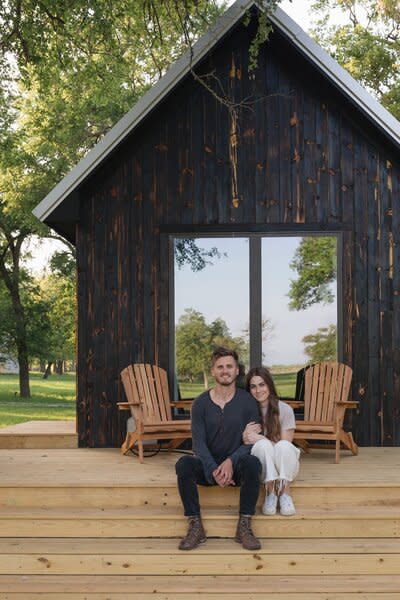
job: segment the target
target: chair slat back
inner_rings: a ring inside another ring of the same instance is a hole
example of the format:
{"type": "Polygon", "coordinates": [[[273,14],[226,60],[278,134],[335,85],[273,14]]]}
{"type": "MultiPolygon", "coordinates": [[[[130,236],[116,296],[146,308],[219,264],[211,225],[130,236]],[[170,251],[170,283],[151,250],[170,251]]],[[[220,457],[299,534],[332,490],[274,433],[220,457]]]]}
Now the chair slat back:
{"type": "Polygon", "coordinates": [[[142,416],[142,408],[141,395],[137,383],[132,365],[131,364],[121,372],[121,377],[126,397],[128,402],[130,406],[131,413],[135,420],[141,420],[142,416]]]}
{"type": "Polygon", "coordinates": [[[122,371],[121,375],[125,391],[128,401],[131,405],[131,412],[136,419],[139,410],[143,424],[153,424],[172,419],[167,375],[164,369],[154,365],[146,364],[132,364],[122,371]]]}
{"type": "Polygon", "coordinates": [[[332,362],[324,362],[310,366],[305,373],[304,418],[306,422],[317,423],[332,424],[336,422],[336,402],[348,400],[352,376],[352,369],[345,364],[332,362]]]}

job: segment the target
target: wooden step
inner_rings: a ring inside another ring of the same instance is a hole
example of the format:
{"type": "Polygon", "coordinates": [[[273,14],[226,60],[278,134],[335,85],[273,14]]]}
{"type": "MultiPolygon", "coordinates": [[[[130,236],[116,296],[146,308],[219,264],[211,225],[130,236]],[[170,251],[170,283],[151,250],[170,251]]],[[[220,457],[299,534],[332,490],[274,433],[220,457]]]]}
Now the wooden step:
{"type": "MultiPolygon", "coordinates": [[[[99,507],[116,508],[145,506],[154,508],[171,507],[181,507],[179,495],[175,484],[168,487],[163,485],[112,485],[102,486],[92,485],[90,481],[77,485],[54,485],[44,482],[33,485],[26,485],[22,482],[16,485],[6,485],[3,480],[0,484],[0,506],[39,507],[72,507],[79,506],[91,508],[99,507]]],[[[389,506],[400,508],[400,486],[389,483],[375,487],[364,485],[343,485],[337,484],[329,486],[314,484],[303,485],[296,482],[292,485],[292,498],[299,509],[310,507],[335,508],[342,505],[364,507],[389,506]]],[[[200,499],[202,507],[219,507],[237,509],[239,502],[239,489],[219,487],[199,487],[200,499]]],[[[258,506],[262,504],[264,497],[264,492],[261,487],[258,506]]]]}
{"type": "MultiPolygon", "coordinates": [[[[165,507],[161,509],[153,509],[148,507],[96,509],[92,508],[19,508],[3,507],[0,511],[0,537],[112,537],[116,538],[155,537],[181,537],[186,533],[187,522],[180,509],[165,507]]],[[[328,537],[357,538],[400,538],[400,514],[391,507],[366,507],[361,510],[357,507],[338,506],[337,508],[310,508],[298,509],[297,514],[290,517],[283,517],[278,514],[270,518],[258,513],[253,519],[254,530],[259,536],[269,538],[324,538],[328,537]]],[[[203,519],[207,534],[211,537],[234,537],[237,518],[237,510],[212,508],[203,511],[203,519]]]]}
{"type": "Polygon", "coordinates": [[[400,576],[372,575],[351,576],[347,575],[331,576],[327,575],[309,576],[305,575],[288,577],[262,575],[255,577],[227,575],[214,577],[204,576],[133,576],[129,575],[115,576],[88,576],[14,575],[0,576],[0,598],[15,600],[15,594],[21,594],[21,598],[26,600],[30,597],[24,594],[42,594],[41,598],[46,598],[45,594],[53,594],[53,599],[58,600],[61,594],[83,594],[83,598],[101,599],[98,594],[106,594],[107,600],[119,600],[130,597],[125,594],[132,594],[135,600],[152,598],[178,600],[185,594],[191,598],[198,596],[203,600],[211,600],[211,594],[219,595],[236,599],[241,595],[248,600],[265,598],[272,600],[297,600],[315,600],[310,594],[318,594],[317,600],[352,600],[354,594],[354,600],[399,600],[400,576]]]}
{"type": "Polygon", "coordinates": [[[267,600],[399,600],[399,595],[397,592],[393,593],[379,592],[374,593],[366,592],[364,593],[354,592],[308,593],[295,592],[293,593],[269,593],[266,595],[265,591],[258,591],[260,592],[236,594],[220,592],[216,594],[204,593],[179,593],[173,592],[172,594],[158,593],[138,593],[134,592],[116,593],[111,592],[105,593],[98,592],[66,593],[61,592],[35,593],[24,592],[22,593],[0,593],[0,600],[259,600],[267,598],[267,600]]]}
{"type": "Polygon", "coordinates": [[[285,575],[289,577],[296,575],[366,575],[373,573],[390,576],[398,574],[400,561],[399,539],[320,539],[317,544],[312,539],[276,539],[262,540],[262,549],[256,552],[248,552],[232,540],[211,540],[190,552],[182,552],[177,549],[177,540],[121,539],[62,539],[2,538],[0,542],[0,574],[8,575],[23,574],[87,575],[91,574],[104,575],[166,575],[177,576],[200,575],[218,576],[222,573],[237,576],[285,575]]]}
{"type": "Polygon", "coordinates": [[[0,449],[73,449],[78,447],[78,438],[75,421],[29,421],[15,425],[0,429],[0,449]]]}
{"type": "MultiPolygon", "coordinates": [[[[142,465],[134,458],[123,457],[117,449],[77,449],[73,450],[0,450],[0,506],[53,507],[120,507],[147,506],[158,508],[165,506],[181,507],[176,484],[175,464],[179,456],[167,454],[146,459],[142,465]]],[[[388,505],[400,508],[400,450],[396,448],[363,448],[358,456],[345,456],[338,466],[332,463],[330,454],[319,451],[302,459],[299,476],[292,486],[293,499],[299,509],[310,507],[336,507],[342,505],[366,507],[388,505]]],[[[220,507],[238,509],[239,490],[235,488],[200,488],[202,507],[220,507]]],[[[263,502],[263,492],[261,487],[259,502],[263,502]]]]}

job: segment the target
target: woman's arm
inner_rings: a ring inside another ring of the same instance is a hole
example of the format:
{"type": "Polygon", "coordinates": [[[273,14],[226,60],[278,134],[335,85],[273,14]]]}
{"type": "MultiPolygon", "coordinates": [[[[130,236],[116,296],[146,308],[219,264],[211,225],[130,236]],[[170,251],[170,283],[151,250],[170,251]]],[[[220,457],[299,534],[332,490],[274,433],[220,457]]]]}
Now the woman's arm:
{"type": "Polygon", "coordinates": [[[295,430],[293,429],[286,429],[288,430],[283,430],[281,433],[281,440],[287,440],[285,441],[293,442],[295,430]]]}

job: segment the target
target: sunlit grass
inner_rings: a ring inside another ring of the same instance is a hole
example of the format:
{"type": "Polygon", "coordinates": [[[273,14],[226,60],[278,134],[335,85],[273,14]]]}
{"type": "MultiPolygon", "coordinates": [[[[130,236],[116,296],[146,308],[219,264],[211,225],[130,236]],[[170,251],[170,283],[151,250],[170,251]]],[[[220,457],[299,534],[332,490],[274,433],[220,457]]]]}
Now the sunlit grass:
{"type": "Polygon", "coordinates": [[[19,380],[18,375],[0,374],[0,427],[3,427],[32,420],[75,420],[76,407],[75,374],[51,375],[47,380],[43,379],[43,375],[39,373],[30,373],[31,399],[19,398],[19,380]]]}

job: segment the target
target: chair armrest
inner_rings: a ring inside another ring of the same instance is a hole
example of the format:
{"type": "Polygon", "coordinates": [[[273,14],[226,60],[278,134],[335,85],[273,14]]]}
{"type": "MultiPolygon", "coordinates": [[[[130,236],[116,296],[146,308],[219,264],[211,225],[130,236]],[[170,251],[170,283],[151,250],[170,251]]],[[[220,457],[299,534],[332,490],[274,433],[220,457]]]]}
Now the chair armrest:
{"type": "Polygon", "coordinates": [[[286,403],[294,409],[300,408],[304,407],[304,402],[293,399],[286,398],[280,397],[281,400],[286,403]]]}
{"type": "Polygon", "coordinates": [[[130,406],[135,405],[133,406],[137,406],[140,404],[138,403],[120,402],[118,402],[117,405],[119,410],[130,410],[130,406]]]}
{"type": "Polygon", "coordinates": [[[192,400],[179,400],[181,401],[170,402],[170,406],[176,408],[190,408],[192,405],[192,400]]]}
{"type": "Polygon", "coordinates": [[[348,408],[358,408],[359,404],[359,402],[357,401],[337,401],[336,404],[338,406],[348,408]]]}

